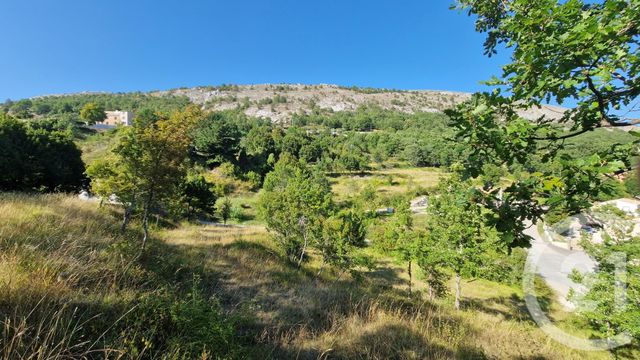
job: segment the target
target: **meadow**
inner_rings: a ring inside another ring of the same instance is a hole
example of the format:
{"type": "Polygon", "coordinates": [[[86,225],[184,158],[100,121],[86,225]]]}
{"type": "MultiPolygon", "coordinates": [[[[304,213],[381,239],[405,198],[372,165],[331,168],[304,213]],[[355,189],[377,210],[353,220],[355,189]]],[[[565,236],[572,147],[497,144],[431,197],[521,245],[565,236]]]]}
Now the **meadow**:
{"type": "MultiPolygon", "coordinates": [[[[123,234],[118,231],[119,214],[116,209],[62,195],[31,195],[1,194],[0,216],[5,220],[0,226],[0,285],[3,295],[0,309],[8,316],[0,340],[0,352],[5,359],[23,358],[94,357],[121,358],[181,358],[186,354],[199,353],[202,358],[368,358],[372,359],[529,358],[569,359],[608,358],[608,353],[585,353],[573,351],[547,338],[526,313],[520,288],[483,280],[464,281],[463,310],[454,311],[450,297],[430,301],[419,284],[409,296],[405,268],[391,258],[372,249],[368,250],[378,266],[359,280],[332,270],[317,275],[319,263],[315,254],[299,271],[286,260],[261,224],[211,225],[183,223],[158,228],[147,252],[140,255],[135,249],[141,236],[135,228],[123,234]]],[[[565,327],[577,332],[584,325],[556,305],[551,294],[547,293],[551,315],[565,327]]]]}

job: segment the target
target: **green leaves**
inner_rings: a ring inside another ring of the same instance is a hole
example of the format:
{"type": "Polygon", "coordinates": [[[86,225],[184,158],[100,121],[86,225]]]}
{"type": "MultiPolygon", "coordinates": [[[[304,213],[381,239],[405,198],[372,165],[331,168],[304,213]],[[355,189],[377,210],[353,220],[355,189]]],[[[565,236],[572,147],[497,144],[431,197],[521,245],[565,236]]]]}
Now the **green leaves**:
{"type": "Polygon", "coordinates": [[[333,206],[329,184],[322,174],[316,171],[312,171],[306,164],[290,156],[285,155],[277,163],[274,170],[267,175],[264,182],[263,192],[260,197],[259,208],[261,216],[265,219],[268,229],[273,232],[277,241],[291,261],[300,264],[306,253],[307,249],[320,241],[322,234],[322,224],[329,215],[333,206]]]}

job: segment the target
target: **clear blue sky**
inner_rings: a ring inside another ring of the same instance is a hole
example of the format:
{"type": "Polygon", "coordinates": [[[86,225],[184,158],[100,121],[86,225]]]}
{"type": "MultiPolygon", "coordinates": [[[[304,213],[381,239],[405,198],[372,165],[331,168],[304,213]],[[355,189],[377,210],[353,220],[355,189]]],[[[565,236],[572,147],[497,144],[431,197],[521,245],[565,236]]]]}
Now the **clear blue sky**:
{"type": "Polygon", "coordinates": [[[465,14],[448,9],[453,0],[314,0],[184,0],[180,1],[146,0],[3,0],[0,6],[0,23],[4,29],[0,55],[0,101],[47,94],[86,91],[142,91],[200,85],[268,83],[325,83],[406,89],[434,89],[474,92],[482,87],[478,82],[499,74],[501,65],[507,62],[507,53],[490,59],[482,55],[483,35],[475,33],[472,19],[465,14]]]}

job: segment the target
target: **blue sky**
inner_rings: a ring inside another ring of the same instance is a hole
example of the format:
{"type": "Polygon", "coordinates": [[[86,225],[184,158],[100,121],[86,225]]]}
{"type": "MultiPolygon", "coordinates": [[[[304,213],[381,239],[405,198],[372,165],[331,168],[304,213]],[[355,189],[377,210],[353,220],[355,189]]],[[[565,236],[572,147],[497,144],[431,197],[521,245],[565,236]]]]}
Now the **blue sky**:
{"type": "Polygon", "coordinates": [[[483,35],[475,33],[472,19],[465,14],[448,9],[453,0],[386,0],[277,0],[269,1],[247,0],[185,0],[181,1],[123,0],[3,0],[0,6],[0,23],[4,28],[0,60],[0,101],[48,94],[85,91],[142,91],[200,85],[268,83],[324,83],[405,89],[433,89],[474,92],[482,87],[478,82],[500,73],[500,66],[507,62],[507,53],[489,59],[482,54],[483,35]]]}

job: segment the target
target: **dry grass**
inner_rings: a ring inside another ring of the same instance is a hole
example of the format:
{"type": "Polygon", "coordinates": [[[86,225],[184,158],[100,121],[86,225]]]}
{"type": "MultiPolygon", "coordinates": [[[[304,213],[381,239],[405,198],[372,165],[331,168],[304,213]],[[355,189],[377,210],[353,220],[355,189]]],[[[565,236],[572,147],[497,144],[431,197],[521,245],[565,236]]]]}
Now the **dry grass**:
{"type": "MultiPolygon", "coordinates": [[[[145,331],[172,312],[158,311],[167,290],[179,298],[189,298],[191,278],[197,273],[207,297],[217,299],[228,317],[236,318],[235,337],[245,348],[244,358],[272,358],[427,359],[482,358],[560,359],[609,358],[607,353],[585,353],[573,351],[548,339],[535,325],[524,311],[521,293],[515,288],[484,281],[465,282],[463,311],[453,311],[450,299],[428,302],[417,296],[409,297],[406,291],[406,275],[402,266],[379,257],[381,269],[368,273],[360,284],[327,271],[320,280],[315,277],[316,261],[299,270],[289,264],[274,247],[261,226],[200,226],[185,224],[175,229],[156,232],[163,242],[154,241],[144,258],[130,266],[138,236],[136,231],[119,236],[117,220],[110,211],[98,209],[95,204],[59,195],[33,196],[2,194],[0,200],[0,314],[3,332],[0,336],[0,358],[7,359],[107,358],[159,358],[180,357],[180,352],[163,350],[170,338],[148,337],[157,352],[134,352],[143,348],[145,331]],[[137,312],[140,298],[151,302],[144,312],[137,312]]],[[[175,331],[176,323],[162,321],[162,331],[175,331]]],[[[193,338],[181,336],[174,340],[183,345],[193,338]]],[[[190,315],[185,318],[186,326],[193,326],[190,315]]]]}
{"type": "Polygon", "coordinates": [[[260,227],[190,227],[163,232],[162,237],[168,243],[183,247],[209,271],[217,274],[214,286],[228,312],[246,318],[240,330],[253,338],[252,357],[316,359],[321,358],[380,359],[523,358],[566,359],[608,358],[608,353],[588,353],[574,351],[552,341],[541,332],[527,314],[520,291],[508,286],[480,280],[464,283],[464,310],[457,312],[451,308],[451,299],[429,302],[416,297],[410,298],[406,291],[406,275],[402,267],[380,258],[383,268],[370,273],[361,284],[348,279],[337,280],[331,273],[322,279],[315,279],[316,262],[312,261],[302,270],[295,269],[283,259],[260,227]],[[211,234],[209,239],[200,237],[204,233],[211,234]]]}
{"type": "Polygon", "coordinates": [[[0,359],[64,359],[109,358],[137,359],[146,358],[182,358],[188,354],[198,354],[204,349],[181,341],[194,329],[203,329],[202,320],[214,328],[209,332],[217,337],[215,325],[225,330],[224,323],[216,320],[215,301],[209,302],[195,292],[194,279],[207,276],[198,272],[199,267],[183,258],[181,254],[153,238],[146,252],[139,257],[140,233],[134,229],[121,234],[113,210],[63,195],[36,195],[0,194],[0,275],[0,359]]]}

